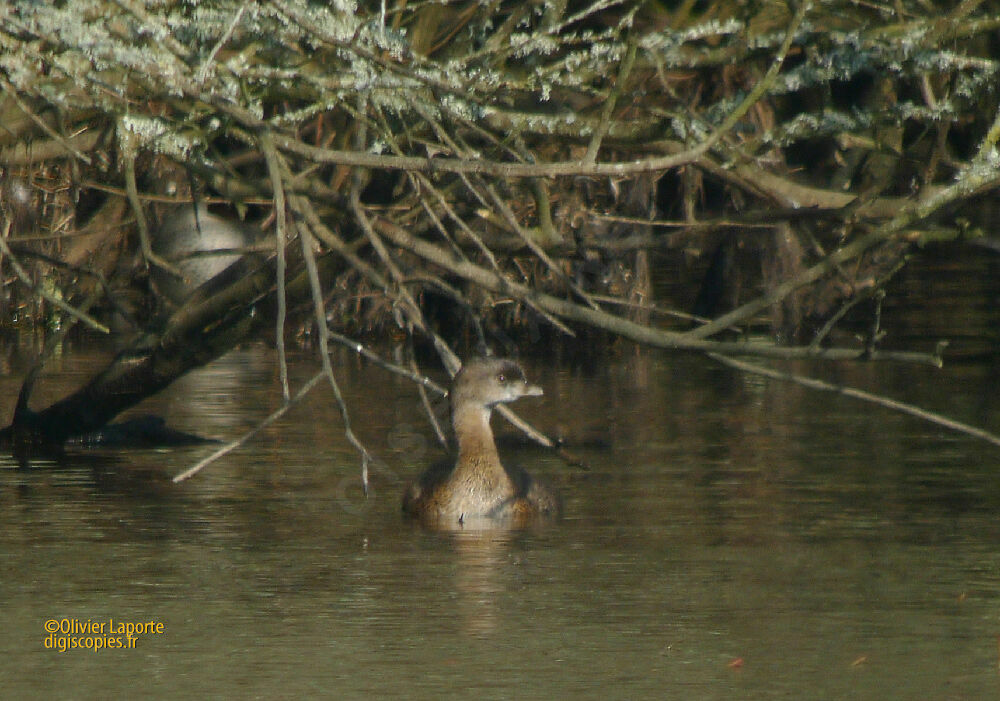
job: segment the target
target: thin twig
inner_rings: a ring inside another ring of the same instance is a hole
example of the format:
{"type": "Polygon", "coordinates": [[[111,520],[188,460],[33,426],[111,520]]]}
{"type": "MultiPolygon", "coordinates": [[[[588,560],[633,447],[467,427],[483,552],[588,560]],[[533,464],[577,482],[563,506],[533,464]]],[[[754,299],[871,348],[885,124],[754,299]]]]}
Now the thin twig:
{"type": "Polygon", "coordinates": [[[810,378],[765,367],[716,353],[708,353],[709,357],[721,363],[739,370],[780,380],[793,382],[811,389],[832,392],[889,408],[982,440],[996,446],[1000,446],[1000,437],[989,432],[926,410],[910,404],[850,387],[828,383],[814,378],[810,378]]]}
{"type": "Polygon", "coordinates": [[[243,15],[247,9],[248,5],[241,5],[221,38],[218,40],[195,73],[196,80],[203,83],[207,79],[211,64],[215,61],[216,56],[221,49],[229,40],[232,36],[243,15]]]}
{"type": "MultiPolygon", "coordinates": [[[[427,392],[427,387],[424,383],[420,383],[417,387],[421,402],[425,412],[439,442],[444,447],[448,448],[448,442],[444,431],[440,424],[431,404],[427,392]]],[[[412,372],[417,373],[418,369],[416,362],[413,357],[413,336],[408,337],[409,345],[409,356],[410,368],[412,372]]]]}
{"type": "Polygon", "coordinates": [[[595,163],[602,142],[609,129],[612,116],[618,100],[623,93],[630,73],[634,64],[637,52],[637,44],[633,41],[629,41],[625,56],[622,60],[619,72],[613,88],[603,106],[598,126],[595,130],[582,161],[585,165],[591,165],[595,163]]]}
{"type": "Polygon", "coordinates": [[[323,373],[327,378],[332,389],[343,421],[345,436],[360,454],[362,461],[361,479],[365,496],[369,495],[369,473],[368,468],[372,458],[368,450],[355,435],[351,427],[350,414],[335,376],[330,359],[325,307],[323,301],[323,293],[314,254],[312,250],[313,242],[307,230],[303,230],[299,236],[313,297],[313,306],[317,328],[323,373]]]}
{"type": "Polygon", "coordinates": [[[448,390],[427,377],[414,369],[409,369],[386,360],[360,342],[356,340],[333,331],[329,329],[328,334],[330,339],[352,350],[374,364],[388,371],[403,377],[413,382],[419,386],[430,390],[442,396],[447,396],[448,390]]]}
{"type": "MultiPolygon", "coordinates": [[[[140,240],[140,245],[144,258],[148,264],[155,265],[178,278],[184,279],[183,273],[174,265],[154,253],[151,246],[150,231],[141,203],[136,182],[135,163],[135,154],[133,149],[125,147],[123,157],[125,164],[125,177],[127,197],[132,208],[136,222],[140,240]]],[[[124,136],[124,140],[131,140],[131,136],[124,136]]]]}
{"type": "Polygon", "coordinates": [[[490,197],[494,205],[500,212],[508,223],[529,248],[545,265],[549,270],[592,309],[600,309],[597,305],[582,288],[569,278],[565,272],[555,263],[529,233],[525,230],[508,204],[501,198],[492,185],[483,182],[483,187],[490,197]]]}
{"type": "MultiPolygon", "coordinates": [[[[420,183],[429,188],[444,209],[483,254],[497,273],[502,275],[501,269],[492,250],[483,242],[481,237],[459,216],[426,175],[416,173],[420,183]]],[[[434,117],[418,106],[416,110],[432,127],[444,143],[455,152],[469,154],[472,150],[456,142],[438,122],[434,117]]],[[[555,328],[567,336],[574,337],[575,333],[571,329],[544,310],[539,308],[530,300],[526,300],[526,304],[555,328]]],[[[480,181],[480,186],[476,187],[465,174],[459,174],[462,182],[484,207],[490,208],[486,198],[479,189],[488,187],[480,181]]],[[[530,235],[526,233],[511,213],[508,221],[516,230],[520,238],[530,247],[538,245],[529,239],[530,235]]],[[[565,279],[565,275],[560,269],[550,266],[558,277],[565,279]]],[[[545,261],[549,260],[543,250],[540,257],[545,261]]],[[[491,198],[496,202],[496,192],[490,191],[491,198]]],[[[393,139],[394,149],[399,150],[393,139]]],[[[567,280],[568,285],[572,286],[572,282],[567,280]]],[[[450,237],[447,242],[452,243],[450,237]]]]}
{"type": "Polygon", "coordinates": [[[0,236],[0,248],[11,264],[19,280],[36,295],[97,331],[103,334],[110,334],[110,329],[93,318],[84,311],[75,308],[50,292],[41,287],[35,285],[7,244],[7,240],[12,223],[10,219],[5,222],[4,230],[0,236]]]}
{"type": "MultiPolygon", "coordinates": [[[[27,116],[45,133],[75,158],[89,165],[93,164],[91,159],[74,146],[71,142],[55,131],[20,99],[18,91],[6,79],[0,78],[0,85],[5,93],[17,106],[27,116]]],[[[38,157],[37,150],[34,155],[38,157]]],[[[5,157],[4,162],[8,162],[5,157]]]]}
{"type": "Polygon", "coordinates": [[[711,148],[739,122],[746,114],[767,92],[773,85],[776,80],[798,31],[812,5],[811,0],[802,0],[799,5],[786,31],[785,37],[768,71],[762,79],[758,81],[737,107],[727,117],[699,146],[702,152],[706,152],[711,148]]]}
{"type": "Polygon", "coordinates": [[[285,414],[290,409],[301,401],[325,376],[325,372],[321,371],[313,376],[291,399],[240,437],[226,444],[187,470],[175,476],[172,481],[176,483],[189,479],[211,463],[247,442],[252,437],[285,414]]]}

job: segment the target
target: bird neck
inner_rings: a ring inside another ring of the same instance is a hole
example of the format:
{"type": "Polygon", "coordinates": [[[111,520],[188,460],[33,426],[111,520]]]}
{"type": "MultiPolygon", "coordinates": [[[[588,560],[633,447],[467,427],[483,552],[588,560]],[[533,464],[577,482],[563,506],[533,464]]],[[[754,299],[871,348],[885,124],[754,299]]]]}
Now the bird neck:
{"type": "Polygon", "coordinates": [[[458,445],[457,470],[503,471],[490,425],[491,408],[478,406],[460,407],[453,412],[453,425],[458,445]]]}

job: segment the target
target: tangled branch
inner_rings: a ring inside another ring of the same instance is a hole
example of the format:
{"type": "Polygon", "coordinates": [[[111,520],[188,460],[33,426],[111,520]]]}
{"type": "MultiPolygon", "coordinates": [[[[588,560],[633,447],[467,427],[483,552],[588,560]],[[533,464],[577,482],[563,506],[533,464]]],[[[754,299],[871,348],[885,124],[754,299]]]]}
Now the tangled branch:
{"type": "MultiPolygon", "coordinates": [[[[156,220],[170,206],[201,200],[224,202],[273,234],[273,246],[259,245],[271,288],[258,279],[226,297],[190,300],[157,329],[168,345],[206,313],[274,301],[284,398],[291,399],[283,357],[285,332],[294,322],[317,332],[327,379],[338,392],[326,349],[328,333],[398,330],[429,342],[452,373],[466,330],[485,343],[492,327],[568,338],[593,329],[657,347],[781,358],[868,359],[941,363],[940,353],[881,350],[871,338],[851,348],[828,345],[829,331],[905,266],[909,250],[924,240],[960,240],[984,233],[955,222],[948,212],[1000,186],[998,72],[989,44],[1000,22],[983,3],[963,3],[942,17],[847,2],[682,3],[676,8],[619,0],[567,3],[316,4],[303,0],[197,3],[89,0],[56,6],[17,0],[0,6],[0,159],[5,239],[33,248],[41,267],[29,272],[5,240],[0,250],[36,316],[71,314],[102,330],[108,325],[79,310],[101,280],[121,275],[120,289],[143,279],[146,266],[178,271],[152,250],[156,220]],[[701,253],[704,260],[686,271],[709,322],[692,325],[683,308],[649,320],[659,254],[701,253]],[[767,325],[775,343],[752,343],[721,336],[767,325]],[[730,256],[755,274],[712,277],[715,262],[730,256]],[[94,267],[94,278],[73,278],[70,262],[94,267]],[[321,256],[337,259],[323,275],[321,256]]],[[[162,317],[150,313],[136,325],[146,327],[162,317]]],[[[367,464],[368,449],[352,439],[367,464]]]]}

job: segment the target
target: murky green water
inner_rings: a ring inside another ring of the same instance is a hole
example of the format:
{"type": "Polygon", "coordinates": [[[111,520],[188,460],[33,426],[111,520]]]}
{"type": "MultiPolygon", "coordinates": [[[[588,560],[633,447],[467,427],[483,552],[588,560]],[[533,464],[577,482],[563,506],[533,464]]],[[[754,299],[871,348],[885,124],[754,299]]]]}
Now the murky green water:
{"type": "MultiPolygon", "coordinates": [[[[1000,621],[1000,450],[915,419],[852,400],[740,374],[699,357],[628,351],[602,368],[573,369],[528,362],[529,377],[545,387],[546,397],[520,401],[518,411],[544,430],[586,443],[576,450],[592,467],[585,473],[533,448],[504,447],[505,457],[554,482],[566,500],[566,519],[540,531],[492,535],[427,533],[401,519],[398,499],[404,483],[440,454],[411,387],[344,354],[338,370],[358,435],[382,460],[373,470],[374,496],[366,502],[358,492],[358,458],[345,440],[329,389],[320,389],[282,421],[185,484],[169,481],[211,448],[74,454],[58,464],[0,468],[0,592],[5,630],[0,639],[0,690],[5,698],[47,697],[106,698],[124,691],[155,696],[291,698],[303,696],[441,698],[795,698],[948,699],[997,698],[1000,621]],[[46,647],[48,619],[103,625],[104,638],[121,622],[162,623],[162,631],[141,634],[130,649],[56,651],[46,647]]],[[[234,438],[279,404],[273,355],[252,346],[191,375],[142,408],[168,416],[172,426],[222,438],[234,438]]],[[[799,370],[890,395],[998,432],[1000,417],[997,366],[963,361],[940,370],[890,365],[796,366],[799,370]]],[[[101,358],[82,351],[68,353],[37,388],[35,407],[66,393],[91,373],[101,358]]],[[[15,358],[0,379],[8,413],[24,370],[15,358]]],[[[296,385],[314,372],[311,358],[295,357],[292,370],[296,385]]]]}

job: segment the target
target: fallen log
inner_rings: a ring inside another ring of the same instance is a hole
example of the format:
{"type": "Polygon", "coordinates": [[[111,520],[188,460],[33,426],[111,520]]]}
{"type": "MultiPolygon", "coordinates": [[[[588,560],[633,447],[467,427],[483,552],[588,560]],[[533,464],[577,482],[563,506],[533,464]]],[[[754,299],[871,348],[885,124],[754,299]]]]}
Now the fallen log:
{"type": "MultiPolygon", "coordinates": [[[[191,369],[204,365],[261,331],[274,318],[273,311],[277,303],[275,259],[261,259],[253,270],[245,272],[245,259],[235,264],[243,275],[234,280],[229,268],[200,287],[190,299],[162,322],[155,331],[142,334],[115,356],[105,368],[74,393],[37,412],[27,407],[40,367],[33,369],[23,383],[11,424],[0,431],[0,447],[13,450],[48,449],[59,448],[69,440],[103,430],[117,415],[166,387],[191,369]]],[[[284,289],[289,305],[297,305],[310,299],[309,281],[300,256],[295,256],[289,251],[291,273],[284,289]]],[[[336,256],[326,255],[317,260],[321,275],[330,275],[341,262],[336,256]]]]}

